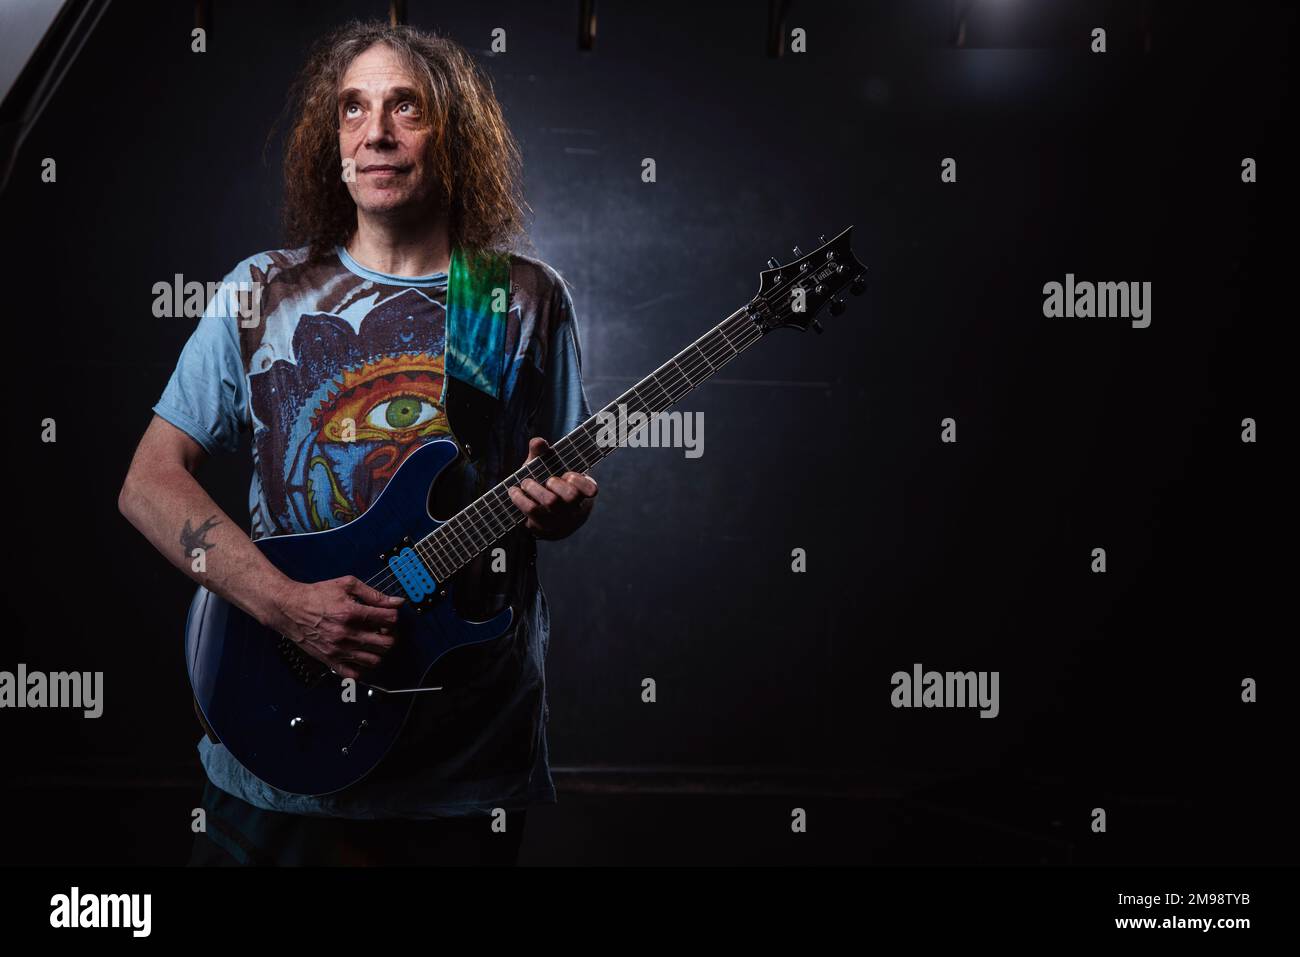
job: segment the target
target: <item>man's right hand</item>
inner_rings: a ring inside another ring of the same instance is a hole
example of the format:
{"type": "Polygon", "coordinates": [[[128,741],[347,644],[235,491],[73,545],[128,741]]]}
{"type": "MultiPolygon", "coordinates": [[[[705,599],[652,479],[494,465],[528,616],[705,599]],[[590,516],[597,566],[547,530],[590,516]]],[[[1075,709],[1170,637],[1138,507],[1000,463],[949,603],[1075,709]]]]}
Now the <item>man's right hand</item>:
{"type": "Polygon", "coordinates": [[[386,595],[367,585],[353,575],[312,584],[295,583],[278,594],[273,620],[265,623],[292,640],[307,654],[327,665],[334,672],[344,678],[360,678],[363,670],[376,667],[396,641],[391,631],[398,620],[398,608],[406,598],[386,595]]]}

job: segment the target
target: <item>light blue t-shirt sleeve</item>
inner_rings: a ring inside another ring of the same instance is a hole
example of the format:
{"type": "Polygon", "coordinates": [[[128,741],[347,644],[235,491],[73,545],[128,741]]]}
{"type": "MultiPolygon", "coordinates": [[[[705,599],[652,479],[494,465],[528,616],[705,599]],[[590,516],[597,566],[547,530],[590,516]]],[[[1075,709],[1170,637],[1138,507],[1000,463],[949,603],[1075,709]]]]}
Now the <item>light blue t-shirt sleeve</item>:
{"type": "Polygon", "coordinates": [[[561,282],[557,296],[555,325],[552,329],[545,369],[545,392],[541,398],[533,421],[534,433],[552,442],[563,437],[591,416],[591,410],[582,381],[581,366],[581,353],[576,316],[571,297],[566,287],[561,282]]]}
{"type": "Polygon", "coordinates": [[[194,331],[183,348],[173,373],[153,411],[159,416],[189,435],[210,454],[238,450],[240,429],[247,418],[247,389],[237,332],[239,319],[235,291],[239,270],[237,266],[225,279],[208,304],[194,331]]]}

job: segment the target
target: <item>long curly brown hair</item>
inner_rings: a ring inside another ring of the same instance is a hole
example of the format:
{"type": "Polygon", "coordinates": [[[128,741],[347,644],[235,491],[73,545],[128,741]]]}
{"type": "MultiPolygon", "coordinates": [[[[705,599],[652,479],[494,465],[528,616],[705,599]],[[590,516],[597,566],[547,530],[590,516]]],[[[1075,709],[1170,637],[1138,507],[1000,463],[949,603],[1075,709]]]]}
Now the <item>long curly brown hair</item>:
{"type": "Polygon", "coordinates": [[[286,141],[283,164],[285,187],[283,225],[290,246],[309,245],[311,257],[323,257],[348,241],[356,227],[356,207],[343,180],[339,141],[338,94],[342,78],[353,59],[378,42],[393,49],[415,81],[421,98],[420,110],[432,127],[429,161],[443,189],[452,245],[475,251],[507,251],[523,237],[527,206],[521,193],[521,154],[487,76],[464,48],[451,40],[398,24],[352,21],[318,41],[291,90],[286,109],[292,111],[293,125],[286,141]]]}

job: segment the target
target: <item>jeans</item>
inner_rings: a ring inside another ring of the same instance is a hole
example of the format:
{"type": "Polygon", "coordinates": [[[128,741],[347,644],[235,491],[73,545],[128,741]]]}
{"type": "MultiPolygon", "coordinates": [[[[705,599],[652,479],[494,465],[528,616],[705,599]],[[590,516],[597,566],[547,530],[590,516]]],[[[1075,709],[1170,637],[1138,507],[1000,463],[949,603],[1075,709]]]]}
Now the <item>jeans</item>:
{"type": "Polygon", "coordinates": [[[418,820],[389,819],[369,820],[308,816],[260,809],[206,782],[203,795],[207,831],[196,834],[188,866],[417,866],[472,865],[509,866],[516,865],[527,812],[510,810],[505,817],[506,832],[493,831],[491,816],[418,820]]]}

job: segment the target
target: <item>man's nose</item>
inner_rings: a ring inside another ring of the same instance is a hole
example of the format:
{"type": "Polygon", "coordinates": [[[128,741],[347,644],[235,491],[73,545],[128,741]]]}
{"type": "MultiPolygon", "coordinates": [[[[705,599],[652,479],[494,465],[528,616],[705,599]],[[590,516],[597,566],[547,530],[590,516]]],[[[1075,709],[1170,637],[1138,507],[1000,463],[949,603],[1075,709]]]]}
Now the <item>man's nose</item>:
{"type": "Polygon", "coordinates": [[[366,127],[365,134],[366,145],[372,147],[393,145],[394,140],[387,112],[381,109],[373,111],[366,127]]]}

